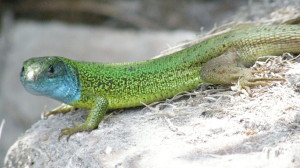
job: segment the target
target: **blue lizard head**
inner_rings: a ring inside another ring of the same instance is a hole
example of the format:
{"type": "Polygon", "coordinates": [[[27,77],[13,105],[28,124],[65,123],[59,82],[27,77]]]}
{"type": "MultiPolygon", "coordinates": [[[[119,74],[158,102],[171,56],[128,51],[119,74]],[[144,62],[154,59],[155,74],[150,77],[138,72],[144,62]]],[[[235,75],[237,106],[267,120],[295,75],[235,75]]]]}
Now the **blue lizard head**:
{"type": "Polygon", "coordinates": [[[52,56],[47,57],[42,57],[32,58],[25,61],[20,75],[20,80],[25,89],[29,92],[35,95],[40,95],[50,97],[65,103],[70,103],[75,100],[79,100],[80,96],[80,87],[78,77],[75,68],[66,63],[67,59],[60,57],[52,56]]]}

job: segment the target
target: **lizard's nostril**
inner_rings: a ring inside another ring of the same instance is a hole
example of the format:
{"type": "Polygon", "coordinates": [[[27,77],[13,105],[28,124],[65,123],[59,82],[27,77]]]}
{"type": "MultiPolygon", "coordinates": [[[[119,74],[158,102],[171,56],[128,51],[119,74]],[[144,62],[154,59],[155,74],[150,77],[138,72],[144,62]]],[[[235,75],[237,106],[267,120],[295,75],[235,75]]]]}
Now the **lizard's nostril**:
{"type": "Polygon", "coordinates": [[[24,74],[25,69],[23,65],[21,72],[20,73],[21,78],[24,74]]]}

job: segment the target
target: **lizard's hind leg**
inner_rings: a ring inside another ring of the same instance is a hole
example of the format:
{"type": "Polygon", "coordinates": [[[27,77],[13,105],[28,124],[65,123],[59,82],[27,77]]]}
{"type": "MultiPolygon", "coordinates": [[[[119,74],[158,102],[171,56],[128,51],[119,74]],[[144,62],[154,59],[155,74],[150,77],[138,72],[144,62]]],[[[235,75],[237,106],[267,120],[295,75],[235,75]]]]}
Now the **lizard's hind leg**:
{"type": "Polygon", "coordinates": [[[201,70],[201,78],[206,82],[214,84],[225,84],[229,85],[231,84],[238,83],[240,89],[244,88],[249,93],[251,92],[250,87],[255,86],[263,85],[268,85],[267,81],[276,81],[280,80],[281,81],[285,79],[279,78],[265,78],[252,76],[256,73],[260,73],[263,71],[255,71],[240,65],[238,60],[239,56],[237,52],[228,52],[230,51],[226,52],[222,55],[211,60],[204,64],[204,65],[201,70]]]}

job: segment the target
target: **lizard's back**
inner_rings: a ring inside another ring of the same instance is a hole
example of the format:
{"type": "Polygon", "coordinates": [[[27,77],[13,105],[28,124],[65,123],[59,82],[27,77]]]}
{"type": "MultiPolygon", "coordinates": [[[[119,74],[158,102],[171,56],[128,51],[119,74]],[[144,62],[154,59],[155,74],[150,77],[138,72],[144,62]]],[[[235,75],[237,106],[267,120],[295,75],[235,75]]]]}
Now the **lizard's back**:
{"type": "Polygon", "coordinates": [[[208,61],[221,55],[225,52],[230,50],[239,54],[239,63],[248,66],[252,65],[258,57],[268,55],[278,55],[285,52],[300,53],[300,26],[296,25],[277,25],[273,26],[264,26],[256,27],[238,28],[194,45],[183,50],[166,56],[155,59],[145,61],[129,63],[105,64],[97,63],[76,62],[82,89],[82,101],[85,101],[85,95],[89,95],[93,94],[102,95],[108,99],[111,109],[138,106],[142,103],[149,103],[165,99],[171,97],[180,92],[192,90],[197,87],[199,83],[203,82],[200,75],[201,67],[208,61]]]}

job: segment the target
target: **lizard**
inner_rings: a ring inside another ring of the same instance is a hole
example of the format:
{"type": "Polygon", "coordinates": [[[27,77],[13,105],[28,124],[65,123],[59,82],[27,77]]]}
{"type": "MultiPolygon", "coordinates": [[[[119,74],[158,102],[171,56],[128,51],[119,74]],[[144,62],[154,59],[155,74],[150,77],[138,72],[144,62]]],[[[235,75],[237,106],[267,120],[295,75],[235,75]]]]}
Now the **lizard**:
{"type": "Polygon", "coordinates": [[[58,56],[35,57],[24,61],[20,76],[20,81],[27,91],[33,94],[45,96],[56,99],[64,104],[46,114],[46,117],[61,113],[66,113],[77,108],[90,109],[89,115],[82,125],[74,123],[74,127],[67,127],[61,130],[59,137],[67,136],[67,141],[70,136],[78,132],[91,131],[97,128],[107,111],[115,109],[135,107],[169,98],[180,92],[196,89],[200,83],[206,82],[207,83],[228,85],[233,84],[238,82],[240,86],[250,93],[250,87],[260,85],[267,85],[269,80],[283,80],[280,78],[274,78],[254,77],[253,74],[257,72],[249,68],[260,56],[277,55],[287,52],[292,53],[300,53],[300,25],[294,25],[282,24],[280,25],[258,26],[251,26],[236,28],[224,33],[195,44],[180,51],[158,58],[141,61],[122,63],[108,63],[77,61],[58,56]]]}

